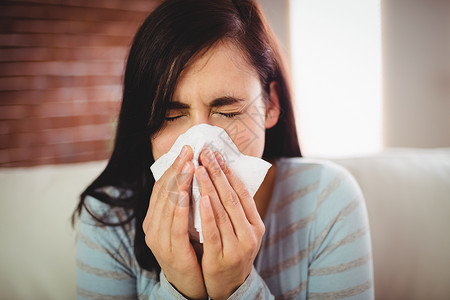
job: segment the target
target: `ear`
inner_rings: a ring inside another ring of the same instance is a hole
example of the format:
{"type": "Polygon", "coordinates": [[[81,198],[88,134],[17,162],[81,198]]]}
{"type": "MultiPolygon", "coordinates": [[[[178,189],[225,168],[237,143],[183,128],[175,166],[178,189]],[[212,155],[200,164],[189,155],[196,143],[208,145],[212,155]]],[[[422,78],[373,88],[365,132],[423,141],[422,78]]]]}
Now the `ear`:
{"type": "Polygon", "coordinates": [[[277,82],[273,80],[270,84],[269,103],[268,101],[266,109],[265,128],[267,129],[271,128],[276,125],[279,119],[280,114],[279,91],[279,86],[277,82]]]}

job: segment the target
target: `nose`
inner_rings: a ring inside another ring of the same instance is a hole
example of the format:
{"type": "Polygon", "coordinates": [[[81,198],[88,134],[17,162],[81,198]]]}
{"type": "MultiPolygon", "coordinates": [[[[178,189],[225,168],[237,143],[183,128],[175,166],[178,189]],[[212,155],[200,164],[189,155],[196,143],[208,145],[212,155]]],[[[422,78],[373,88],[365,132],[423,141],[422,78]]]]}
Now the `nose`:
{"type": "Polygon", "coordinates": [[[192,126],[198,125],[201,124],[205,124],[212,125],[211,122],[209,114],[209,111],[196,111],[192,116],[192,126]]]}

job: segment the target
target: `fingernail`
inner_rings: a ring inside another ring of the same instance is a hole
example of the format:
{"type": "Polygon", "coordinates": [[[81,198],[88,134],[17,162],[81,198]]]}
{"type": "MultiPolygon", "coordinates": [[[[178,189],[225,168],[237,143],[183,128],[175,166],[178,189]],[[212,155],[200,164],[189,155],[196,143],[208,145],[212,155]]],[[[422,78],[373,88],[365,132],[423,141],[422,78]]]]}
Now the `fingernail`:
{"type": "Polygon", "coordinates": [[[206,149],[205,152],[205,156],[207,161],[212,162],[214,160],[214,156],[211,150],[210,149],[206,149]]]}
{"type": "Polygon", "coordinates": [[[225,166],[226,162],[224,157],[221,153],[217,152],[215,152],[215,155],[216,159],[221,167],[225,166]]]}
{"type": "Polygon", "coordinates": [[[206,169],[202,166],[200,166],[199,169],[200,169],[199,172],[200,174],[199,175],[204,179],[206,179],[208,176],[206,169]]]}
{"type": "Polygon", "coordinates": [[[183,175],[185,173],[189,173],[190,167],[188,162],[187,161],[184,165],[183,169],[182,170],[183,175]]]}

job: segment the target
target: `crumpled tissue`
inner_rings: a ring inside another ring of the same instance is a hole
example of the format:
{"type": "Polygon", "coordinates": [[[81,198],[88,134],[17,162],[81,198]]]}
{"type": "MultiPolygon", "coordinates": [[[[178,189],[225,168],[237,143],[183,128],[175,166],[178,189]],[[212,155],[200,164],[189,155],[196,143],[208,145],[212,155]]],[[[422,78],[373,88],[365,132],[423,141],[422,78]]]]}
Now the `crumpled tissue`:
{"type": "MultiPolygon", "coordinates": [[[[245,155],[240,152],[224,129],[206,124],[201,124],[192,127],[184,133],[180,135],[168,153],[161,156],[158,160],[154,162],[150,168],[156,181],[161,177],[164,173],[173,163],[184,145],[189,145],[193,151],[193,162],[196,169],[199,165],[199,156],[202,150],[208,147],[213,151],[217,151],[223,155],[229,168],[243,181],[252,197],[260,187],[271,164],[262,159],[245,155]]],[[[189,215],[189,234],[191,239],[198,242],[203,243],[203,239],[199,207],[200,193],[197,181],[194,175],[191,193],[191,207],[189,215]]]]}

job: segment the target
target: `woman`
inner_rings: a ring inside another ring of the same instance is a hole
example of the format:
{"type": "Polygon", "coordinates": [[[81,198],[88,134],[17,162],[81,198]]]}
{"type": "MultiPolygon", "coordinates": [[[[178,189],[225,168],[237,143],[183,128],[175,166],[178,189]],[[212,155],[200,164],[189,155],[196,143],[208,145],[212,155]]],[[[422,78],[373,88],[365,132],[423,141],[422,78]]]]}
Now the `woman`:
{"type": "Polygon", "coordinates": [[[78,246],[77,294],[79,298],[132,299],[211,299],[299,298],[373,298],[369,232],[364,203],[360,192],[353,179],[341,169],[329,164],[301,159],[295,128],[290,92],[280,53],[274,38],[256,3],[250,0],[167,0],[149,15],[137,33],[130,51],[125,72],[123,99],[113,154],[105,170],[83,193],[76,213],[80,215],[78,246]],[[178,136],[193,126],[204,123],[221,127],[227,132],[242,153],[271,161],[272,166],[256,195],[252,198],[239,178],[228,168],[226,159],[219,153],[205,149],[200,156],[202,165],[195,169],[192,163],[192,149],[186,145],[171,167],[155,182],[149,169],[151,164],[170,149],[178,136]],[[201,193],[200,210],[204,240],[203,246],[191,241],[188,234],[189,187],[195,175],[201,193]],[[168,200],[175,195],[176,201],[168,200]]]}

